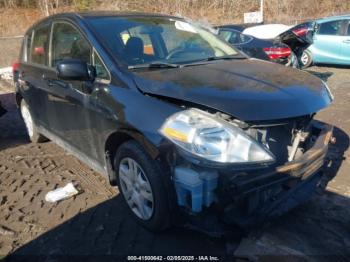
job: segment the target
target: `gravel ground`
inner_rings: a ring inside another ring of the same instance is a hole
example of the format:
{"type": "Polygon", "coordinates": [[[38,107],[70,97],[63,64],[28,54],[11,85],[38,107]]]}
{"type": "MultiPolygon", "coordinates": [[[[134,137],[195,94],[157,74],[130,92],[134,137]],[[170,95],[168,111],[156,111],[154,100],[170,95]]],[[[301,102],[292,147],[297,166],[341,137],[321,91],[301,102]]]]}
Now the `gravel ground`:
{"type": "Polygon", "coordinates": [[[174,228],[162,233],[153,234],[138,226],[129,215],[117,189],[110,187],[102,177],[51,142],[38,145],[29,143],[26,137],[23,124],[17,113],[11,88],[5,82],[0,82],[0,99],[3,105],[9,112],[0,119],[0,257],[10,254],[27,255],[123,255],[171,255],[185,254],[189,255],[200,254],[223,255],[253,260],[258,259],[263,261],[275,256],[283,256],[283,260],[334,260],[334,255],[339,260],[347,261],[350,256],[350,176],[349,144],[350,124],[350,88],[349,69],[343,68],[312,67],[308,71],[320,77],[328,83],[335,97],[334,103],[327,109],[319,113],[317,119],[336,125],[335,134],[338,143],[331,148],[331,154],[335,159],[331,171],[328,175],[331,180],[324,193],[315,194],[310,201],[279,218],[266,224],[261,228],[250,231],[244,236],[227,240],[212,238],[199,233],[179,228],[174,228]],[[77,183],[82,191],[79,195],[53,205],[44,201],[44,197],[47,192],[70,181],[77,183]]]}

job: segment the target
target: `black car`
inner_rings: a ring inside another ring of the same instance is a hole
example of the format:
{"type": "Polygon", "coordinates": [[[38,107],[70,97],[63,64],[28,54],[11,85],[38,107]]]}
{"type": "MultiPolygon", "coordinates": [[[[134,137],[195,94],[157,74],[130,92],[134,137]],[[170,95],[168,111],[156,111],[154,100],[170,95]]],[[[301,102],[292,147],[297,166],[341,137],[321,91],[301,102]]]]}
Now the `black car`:
{"type": "Polygon", "coordinates": [[[299,64],[296,55],[292,51],[289,46],[278,41],[270,40],[259,39],[249,35],[244,34],[235,29],[238,26],[217,26],[219,36],[239,50],[243,52],[250,57],[266,60],[288,66],[291,66],[297,68],[299,64]]]}
{"type": "Polygon", "coordinates": [[[242,44],[250,56],[262,59],[269,60],[283,64],[286,64],[298,68],[303,66],[301,59],[303,53],[313,42],[313,36],[315,31],[316,25],[314,21],[308,21],[292,27],[271,39],[266,39],[266,33],[274,29],[274,25],[257,25],[253,26],[249,25],[226,25],[218,26],[219,34],[223,36],[227,41],[231,41],[233,45],[238,48],[242,44]],[[248,37],[251,37],[252,41],[250,43],[248,37]],[[289,52],[291,54],[287,60],[289,52]],[[260,36],[264,36],[262,40],[260,36]],[[243,39],[244,43],[240,43],[243,39]],[[251,34],[253,32],[256,34],[251,34]]]}
{"type": "MultiPolygon", "coordinates": [[[[143,225],[152,230],[163,229],[176,222],[190,221],[197,225],[214,217],[221,223],[246,225],[260,222],[271,216],[278,215],[306,200],[319,184],[332,131],[332,126],[313,120],[315,113],[329,105],[333,99],[325,83],[310,74],[271,63],[249,59],[212,33],[183,19],[171,16],[133,13],[93,12],[60,14],[48,17],[34,25],[26,32],[17,68],[16,99],[32,142],[40,142],[50,139],[76,156],[89,166],[107,177],[112,185],[117,185],[133,216],[143,225]]],[[[215,224],[204,222],[209,228],[215,224]]]]}
{"type": "Polygon", "coordinates": [[[233,29],[240,32],[241,33],[246,29],[250,27],[259,26],[257,25],[261,25],[264,23],[246,23],[242,24],[233,24],[222,26],[217,26],[220,27],[224,27],[228,28],[233,29]]]}

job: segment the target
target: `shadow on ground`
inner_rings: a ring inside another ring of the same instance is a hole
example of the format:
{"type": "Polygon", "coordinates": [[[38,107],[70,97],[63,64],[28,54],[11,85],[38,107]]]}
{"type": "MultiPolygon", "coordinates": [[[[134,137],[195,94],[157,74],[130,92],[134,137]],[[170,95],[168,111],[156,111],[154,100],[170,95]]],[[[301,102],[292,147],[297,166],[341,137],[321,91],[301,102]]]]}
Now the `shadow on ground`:
{"type": "Polygon", "coordinates": [[[23,144],[29,143],[29,140],[27,136],[24,123],[20,116],[15,103],[15,93],[8,93],[6,94],[0,94],[0,101],[2,106],[7,112],[0,117],[0,150],[8,148],[17,146],[23,144]]]}
{"type": "Polygon", "coordinates": [[[197,255],[209,254],[221,256],[225,254],[225,246],[222,240],[218,239],[212,239],[204,235],[191,231],[178,228],[174,228],[164,232],[158,233],[152,233],[139,226],[135,221],[128,213],[127,208],[119,194],[114,198],[104,202],[76,216],[25,245],[19,249],[9,257],[9,260],[16,259],[27,259],[31,256],[42,258],[46,256],[52,257],[65,255],[74,256],[74,255],[81,256],[87,255],[98,256],[107,256],[114,259],[122,258],[125,259],[127,255],[197,255]]]}

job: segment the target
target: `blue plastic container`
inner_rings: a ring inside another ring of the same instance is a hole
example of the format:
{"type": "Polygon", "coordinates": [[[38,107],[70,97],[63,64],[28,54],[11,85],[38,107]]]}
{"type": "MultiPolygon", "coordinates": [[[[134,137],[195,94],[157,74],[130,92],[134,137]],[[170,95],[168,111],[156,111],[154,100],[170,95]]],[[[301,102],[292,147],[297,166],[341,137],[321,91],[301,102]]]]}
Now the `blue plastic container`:
{"type": "Polygon", "coordinates": [[[199,176],[200,178],[203,182],[203,205],[206,205],[204,206],[209,207],[215,200],[215,195],[214,191],[217,187],[218,183],[218,173],[214,172],[201,172],[199,176]]]}
{"type": "Polygon", "coordinates": [[[189,208],[194,212],[201,212],[203,203],[203,182],[200,178],[198,173],[191,169],[184,167],[175,167],[175,173],[174,177],[175,187],[177,195],[178,203],[181,206],[185,206],[189,208]]]}

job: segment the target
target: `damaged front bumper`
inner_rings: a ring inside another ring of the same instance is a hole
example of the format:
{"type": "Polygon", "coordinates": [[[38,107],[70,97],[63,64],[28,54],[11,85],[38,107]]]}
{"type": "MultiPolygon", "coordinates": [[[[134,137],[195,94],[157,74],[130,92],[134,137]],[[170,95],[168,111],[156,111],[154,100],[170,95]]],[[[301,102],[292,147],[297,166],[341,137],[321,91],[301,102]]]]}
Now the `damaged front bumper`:
{"type": "Polygon", "coordinates": [[[295,159],[283,165],[275,167],[268,167],[251,170],[225,171],[206,168],[194,167],[192,165],[176,167],[173,179],[177,195],[178,204],[185,212],[193,217],[199,217],[214,214],[227,224],[234,224],[242,226],[250,226],[263,222],[268,218],[278,216],[284,213],[310,198],[312,194],[318,186],[323,175],[323,170],[327,161],[328,146],[332,137],[333,127],[327,124],[316,122],[313,126],[313,136],[315,139],[305,153],[295,159]],[[186,178],[186,181],[182,181],[181,178],[186,178]]]}

